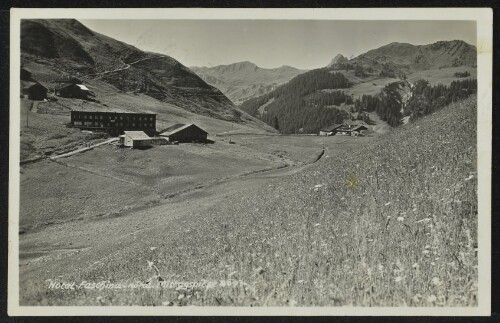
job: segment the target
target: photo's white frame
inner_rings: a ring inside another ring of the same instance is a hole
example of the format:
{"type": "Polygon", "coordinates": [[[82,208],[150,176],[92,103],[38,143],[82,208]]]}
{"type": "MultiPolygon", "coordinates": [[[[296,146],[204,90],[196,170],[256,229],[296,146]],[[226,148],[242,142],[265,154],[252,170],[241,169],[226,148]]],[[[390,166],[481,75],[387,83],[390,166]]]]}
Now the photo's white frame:
{"type": "Polygon", "coordinates": [[[380,8],[346,9],[327,8],[307,9],[225,9],[174,8],[170,9],[105,9],[42,9],[38,8],[28,9],[15,8],[11,10],[10,29],[10,114],[9,171],[8,310],[9,316],[110,316],[114,315],[143,316],[171,315],[176,316],[232,316],[275,315],[309,316],[489,316],[491,312],[491,179],[492,135],[492,79],[493,11],[489,8],[380,8]],[[239,19],[270,20],[421,20],[467,20],[476,22],[477,30],[477,65],[478,93],[477,97],[478,205],[478,307],[379,307],[375,308],[361,307],[181,307],[103,306],[19,306],[19,233],[20,133],[20,116],[18,112],[20,103],[20,81],[18,76],[20,68],[20,19],[52,19],[153,19],[192,20],[214,19],[235,20],[239,19]]]}

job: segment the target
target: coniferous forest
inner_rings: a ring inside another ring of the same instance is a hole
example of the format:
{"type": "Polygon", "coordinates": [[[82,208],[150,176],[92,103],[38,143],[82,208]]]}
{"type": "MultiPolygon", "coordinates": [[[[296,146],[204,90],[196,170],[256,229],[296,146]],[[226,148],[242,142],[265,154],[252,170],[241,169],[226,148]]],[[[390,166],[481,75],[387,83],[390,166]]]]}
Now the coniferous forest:
{"type": "Polygon", "coordinates": [[[241,109],[254,116],[259,117],[259,113],[258,108],[269,102],[264,112],[259,118],[273,127],[278,127],[281,133],[285,134],[306,133],[314,133],[318,132],[320,128],[342,122],[346,118],[348,117],[348,113],[334,107],[328,106],[344,103],[352,103],[352,98],[342,92],[323,93],[317,91],[324,89],[344,89],[352,86],[342,73],[332,73],[326,69],[316,69],[297,76],[289,82],[279,87],[275,90],[263,96],[246,101],[241,105],[241,109]],[[274,98],[274,101],[268,102],[274,98]]]}
{"type": "Polygon", "coordinates": [[[412,93],[412,96],[405,106],[404,115],[409,116],[411,121],[432,113],[451,103],[461,100],[477,92],[477,79],[455,80],[448,87],[441,84],[431,86],[427,80],[420,80],[415,83],[415,87],[412,93]]]}
{"type": "Polygon", "coordinates": [[[465,98],[477,91],[477,80],[472,79],[454,81],[448,86],[440,84],[432,86],[427,80],[418,80],[412,86],[411,95],[407,101],[403,102],[401,91],[405,84],[403,81],[391,83],[385,86],[381,93],[375,96],[369,95],[364,95],[354,101],[354,112],[371,112],[376,111],[380,118],[393,127],[400,125],[402,117],[409,116],[411,121],[432,113],[455,101],[465,98]]]}
{"type": "Polygon", "coordinates": [[[359,120],[365,120],[368,112],[376,112],[381,119],[393,127],[399,126],[402,122],[403,117],[410,116],[410,121],[431,113],[453,102],[467,97],[476,92],[477,84],[476,79],[455,80],[448,86],[440,84],[432,85],[426,80],[419,80],[410,85],[407,81],[403,80],[387,84],[378,95],[364,95],[355,99],[341,90],[353,86],[343,74],[325,69],[317,69],[302,74],[267,94],[244,102],[241,106],[243,110],[267,123],[284,134],[317,133],[321,128],[341,123],[356,112],[359,120]],[[350,114],[347,109],[338,109],[342,105],[351,105],[350,114]],[[259,111],[262,106],[266,107],[259,111]]]}

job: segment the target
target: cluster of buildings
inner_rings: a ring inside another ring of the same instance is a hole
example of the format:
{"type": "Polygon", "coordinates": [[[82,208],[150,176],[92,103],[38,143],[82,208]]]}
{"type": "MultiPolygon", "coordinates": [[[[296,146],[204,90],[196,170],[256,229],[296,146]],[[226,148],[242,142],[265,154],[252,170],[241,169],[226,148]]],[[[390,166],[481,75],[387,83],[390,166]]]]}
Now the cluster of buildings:
{"type": "MultiPolygon", "coordinates": [[[[54,87],[52,92],[57,96],[69,98],[76,98],[88,100],[93,98],[94,96],[92,91],[78,79],[68,79],[66,80],[60,80],[57,86],[54,87]]],[[[25,68],[21,68],[21,94],[31,100],[44,100],[48,98],[49,88],[33,78],[31,72],[25,68]]]]}
{"type": "Polygon", "coordinates": [[[362,125],[346,124],[338,124],[340,125],[335,125],[328,127],[320,129],[319,135],[322,136],[345,135],[348,136],[358,136],[363,135],[366,130],[368,130],[367,126],[362,125]]]}
{"type": "Polygon", "coordinates": [[[142,113],[124,113],[112,112],[90,111],[71,111],[71,126],[77,128],[84,130],[99,131],[106,132],[112,135],[120,135],[120,141],[125,147],[138,148],[150,147],[154,144],[162,144],[186,142],[206,142],[208,133],[204,130],[194,124],[175,124],[159,132],[156,131],[156,114],[142,113]]]}
{"type": "MultiPolygon", "coordinates": [[[[83,130],[105,132],[113,136],[120,136],[120,141],[125,147],[138,148],[149,147],[155,144],[162,144],[186,142],[206,142],[208,133],[204,130],[194,124],[175,124],[159,132],[156,131],[156,114],[146,113],[128,113],[93,111],[71,111],[71,115],[70,126],[76,128],[83,130]]],[[[93,92],[79,80],[75,79],[69,79],[65,80],[57,81],[58,85],[53,89],[52,93],[59,97],[83,99],[88,100],[94,97],[93,92]]],[[[49,91],[48,87],[33,79],[30,71],[21,67],[21,95],[33,100],[45,100],[49,91]]]]}

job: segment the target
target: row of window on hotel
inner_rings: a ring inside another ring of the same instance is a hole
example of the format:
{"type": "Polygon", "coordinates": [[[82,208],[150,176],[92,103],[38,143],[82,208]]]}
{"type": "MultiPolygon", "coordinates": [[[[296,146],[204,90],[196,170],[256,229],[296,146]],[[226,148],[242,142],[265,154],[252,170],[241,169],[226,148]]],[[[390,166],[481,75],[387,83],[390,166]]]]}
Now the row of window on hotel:
{"type": "MultiPolygon", "coordinates": [[[[135,117],[129,117],[126,119],[131,120],[137,120],[142,121],[143,119],[142,119],[143,117],[137,117],[133,116],[135,117]]],[[[153,121],[153,117],[145,117],[144,116],[144,121],[153,121]]],[[[103,116],[102,115],[100,116],[95,116],[95,119],[98,120],[103,120],[103,116]]],[[[120,116],[115,118],[118,118],[116,119],[123,120],[123,116],[120,116]]],[[[91,120],[94,119],[92,115],[91,114],[88,118],[89,119],[91,120]]],[[[114,120],[115,117],[111,115],[110,120],[114,120]]],[[[83,117],[83,119],[87,119],[87,114],[86,116],[85,114],[83,117]]],[[[80,119],[82,118],[77,118],[80,119]]]]}
{"type": "MultiPolygon", "coordinates": [[[[113,127],[120,126],[125,126],[125,125],[129,126],[136,127],[136,123],[123,123],[119,122],[115,123],[108,123],[88,121],[84,122],[78,121],[74,121],[74,125],[77,126],[83,126],[81,125],[88,126],[104,127],[115,126],[113,127]]],[[[141,128],[142,127],[153,127],[153,123],[137,123],[137,127],[141,128]]]]}

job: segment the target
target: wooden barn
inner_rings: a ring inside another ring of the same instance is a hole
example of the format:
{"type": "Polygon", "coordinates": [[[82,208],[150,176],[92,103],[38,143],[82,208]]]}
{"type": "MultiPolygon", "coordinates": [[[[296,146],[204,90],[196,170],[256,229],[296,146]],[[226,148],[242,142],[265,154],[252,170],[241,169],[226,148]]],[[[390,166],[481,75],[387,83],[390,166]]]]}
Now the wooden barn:
{"type": "Polygon", "coordinates": [[[322,136],[331,136],[336,134],[336,130],[341,127],[343,126],[341,125],[332,125],[334,126],[327,127],[320,129],[319,135],[322,136]]]}
{"type": "Polygon", "coordinates": [[[92,96],[93,96],[93,94],[85,85],[81,84],[75,84],[71,83],[73,84],[68,84],[64,85],[57,90],[56,94],[62,97],[71,98],[87,99],[92,96]]]}
{"type": "Polygon", "coordinates": [[[145,133],[142,131],[125,131],[123,137],[123,144],[125,147],[138,148],[144,148],[151,147],[152,145],[152,141],[150,137],[145,133]]]}
{"type": "Polygon", "coordinates": [[[20,92],[24,95],[28,97],[28,99],[35,100],[43,100],[47,98],[47,95],[48,89],[44,86],[37,82],[33,82],[23,81],[21,83],[22,88],[20,92]]]}
{"type": "Polygon", "coordinates": [[[167,138],[169,142],[206,142],[208,133],[204,130],[193,124],[176,124],[168,128],[164,129],[160,136],[167,138]]]}

